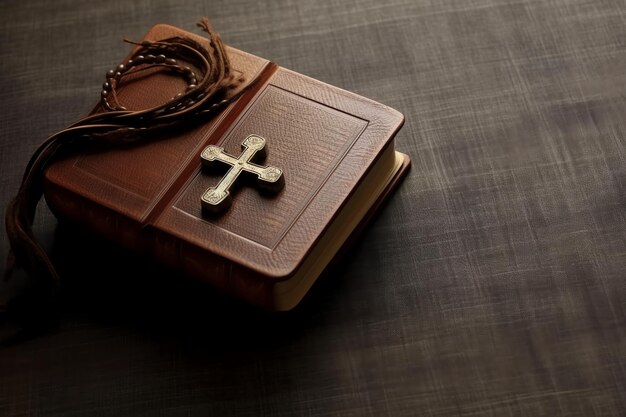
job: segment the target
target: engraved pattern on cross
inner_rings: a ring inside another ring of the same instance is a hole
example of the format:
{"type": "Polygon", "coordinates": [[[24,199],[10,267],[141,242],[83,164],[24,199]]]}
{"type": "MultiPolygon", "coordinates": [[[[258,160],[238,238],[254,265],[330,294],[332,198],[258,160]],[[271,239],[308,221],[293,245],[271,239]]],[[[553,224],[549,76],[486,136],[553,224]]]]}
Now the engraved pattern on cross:
{"type": "Polygon", "coordinates": [[[247,172],[257,176],[258,186],[264,190],[272,192],[279,192],[284,186],[283,171],[279,168],[271,166],[263,167],[252,162],[253,160],[260,161],[264,160],[267,155],[266,139],[257,135],[248,135],[242,143],[242,152],[238,159],[225,152],[222,147],[211,145],[207,146],[201,153],[202,162],[210,168],[218,168],[218,164],[225,164],[231,167],[216,186],[208,189],[201,197],[203,209],[213,213],[219,213],[230,207],[232,200],[229,189],[243,172],[247,172]]]}

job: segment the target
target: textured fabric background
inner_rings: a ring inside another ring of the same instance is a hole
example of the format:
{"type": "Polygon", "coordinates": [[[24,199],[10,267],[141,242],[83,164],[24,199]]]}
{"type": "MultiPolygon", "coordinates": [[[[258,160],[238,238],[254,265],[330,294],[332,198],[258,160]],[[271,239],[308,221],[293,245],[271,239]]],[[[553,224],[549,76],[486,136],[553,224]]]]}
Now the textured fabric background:
{"type": "MultiPolygon", "coordinates": [[[[110,1],[105,2],[6,0],[0,4],[0,202],[3,209],[15,191],[29,155],[46,136],[80,117],[95,103],[106,70],[127,54],[122,35],[137,39],[154,23],[164,22],[190,29],[200,16],[208,15],[227,43],[300,72],[388,104],[404,113],[408,122],[397,137],[397,148],[413,157],[413,171],[345,261],[318,285],[302,307],[290,315],[268,316],[163,271],[108,244],[60,226],[42,203],[36,229],[54,255],[65,279],[63,311],[57,325],[40,337],[0,348],[0,416],[199,416],[384,416],[624,416],[626,411],[626,284],[626,4],[621,0],[527,0],[257,1],[110,1]]],[[[3,234],[0,249],[3,267],[8,245],[3,234]]]]}

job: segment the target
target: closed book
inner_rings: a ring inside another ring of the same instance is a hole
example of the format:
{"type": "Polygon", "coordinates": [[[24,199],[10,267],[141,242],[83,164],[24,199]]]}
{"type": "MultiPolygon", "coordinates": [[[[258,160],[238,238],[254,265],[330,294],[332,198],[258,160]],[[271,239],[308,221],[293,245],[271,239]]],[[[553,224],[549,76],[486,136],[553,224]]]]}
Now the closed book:
{"type": "MultiPolygon", "coordinates": [[[[387,106],[310,78],[234,48],[226,47],[234,72],[251,83],[237,99],[211,118],[168,131],[162,137],[132,146],[71,155],[52,164],[46,171],[44,192],[47,203],[58,217],[79,224],[133,251],[150,256],[173,269],[204,281],[228,293],[269,310],[288,310],[297,305],[323,271],[354,238],[399,183],[409,166],[409,158],[395,150],[393,138],[403,123],[403,115],[387,106]],[[282,172],[280,189],[268,194],[244,177],[257,178],[252,166],[260,169],[277,168],[282,172]],[[228,189],[230,205],[218,213],[211,212],[206,195],[231,180],[233,186],[228,189]],[[250,147],[264,141],[265,160],[251,159],[250,147]],[[210,169],[211,163],[222,167],[222,171],[210,169]],[[207,163],[212,154],[218,162],[207,163]]],[[[130,109],[146,108],[168,100],[185,87],[184,82],[160,70],[136,77],[118,88],[119,101],[130,109]]],[[[168,25],[157,25],[147,33],[146,39],[155,40],[184,35],[206,43],[207,39],[168,25]]]]}

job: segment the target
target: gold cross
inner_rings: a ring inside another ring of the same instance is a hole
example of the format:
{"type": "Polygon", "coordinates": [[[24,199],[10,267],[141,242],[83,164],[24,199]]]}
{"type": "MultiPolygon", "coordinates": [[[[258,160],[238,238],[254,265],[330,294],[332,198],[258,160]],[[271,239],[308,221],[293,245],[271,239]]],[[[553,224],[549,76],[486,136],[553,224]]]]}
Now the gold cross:
{"type": "Polygon", "coordinates": [[[210,168],[218,168],[218,162],[227,164],[231,167],[226,174],[215,187],[210,188],[201,196],[202,207],[213,214],[226,210],[232,202],[229,189],[235,182],[242,172],[248,172],[257,176],[259,187],[266,191],[277,192],[281,190],[284,185],[284,178],[282,170],[276,167],[270,166],[265,167],[252,163],[253,159],[260,162],[266,158],[267,154],[266,141],[263,137],[256,135],[250,135],[242,142],[242,154],[237,158],[225,153],[223,148],[211,145],[207,146],[201,153],[202,162],[210,168]]]}

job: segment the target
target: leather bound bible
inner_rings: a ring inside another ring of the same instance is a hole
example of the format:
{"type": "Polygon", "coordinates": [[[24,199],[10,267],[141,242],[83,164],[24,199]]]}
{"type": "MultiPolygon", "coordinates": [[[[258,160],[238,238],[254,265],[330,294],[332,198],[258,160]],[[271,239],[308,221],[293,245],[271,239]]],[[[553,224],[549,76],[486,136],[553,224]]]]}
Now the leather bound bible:
{"type": "MultiPolygon", "coordinates": [[[[297,305],[315,281],[342,249],[346,247],[407,172],[410,162],[407,156],[395,151],[393,138],[403,123],[403,115],[389,107],[291,71],[268,61],[233,48],[226,48],[232,67],[245,81],[256,80],[239,98],[213,117],[177,130],[169,130],[165,137],[135,146],[71,155],[51,165],[45,173],[45,198],[57,217],[82,225],[133,251],[151,256],[156,260],[268,310],[288,310],[297,305]]],[[[118,93],[120,103],[130,109],[146,108],[166,101],[186,87],[184,81],[157,70],[135,78],[121,86],[118,93]]],[[[148,32],[145,39],[156,40],[183,34],[204,43],[207,39],[167,25],[157,25],[148,32]]]]}

